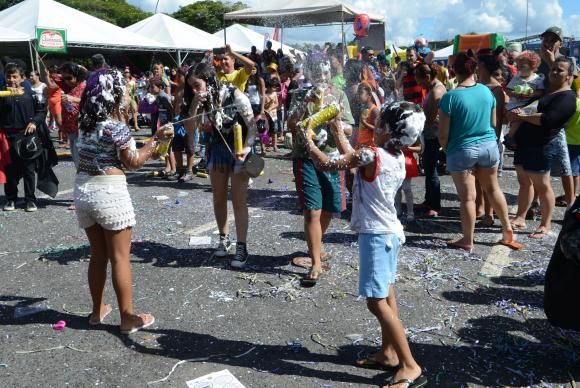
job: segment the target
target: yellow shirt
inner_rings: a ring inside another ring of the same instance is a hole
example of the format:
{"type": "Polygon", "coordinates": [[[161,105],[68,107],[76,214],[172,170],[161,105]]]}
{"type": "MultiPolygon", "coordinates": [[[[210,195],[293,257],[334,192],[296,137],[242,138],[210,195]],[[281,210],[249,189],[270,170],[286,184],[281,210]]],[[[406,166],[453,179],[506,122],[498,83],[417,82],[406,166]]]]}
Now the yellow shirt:
{"type": "Polygon", "coordinates": [[[222,72],[218,72],[218,78],[220,81],[224,81],[234,86],[243,92],[245,88],[247,81],[249,78],[250,74],[247,73],[243,67],[229,74],[226,74],[222,72]]]}
{"type": "Polygon", "coordinates": [[[567,144],[572,145],[580,145],[580,99],[577,99],[577,108],[575,113],[572,117],[568,122],[565,129],[566,132],[567,144]]]}

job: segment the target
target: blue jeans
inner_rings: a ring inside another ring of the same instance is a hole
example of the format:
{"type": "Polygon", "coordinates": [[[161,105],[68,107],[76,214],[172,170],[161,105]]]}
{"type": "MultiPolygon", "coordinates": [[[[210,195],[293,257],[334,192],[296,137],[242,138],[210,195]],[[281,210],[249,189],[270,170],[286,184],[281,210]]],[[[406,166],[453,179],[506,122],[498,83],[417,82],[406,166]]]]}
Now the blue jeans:
{"type": "Polygon", "coordinates": [[[441,201],[440,182],[437,169],[437,165],[440,155],[440,145],[438,139],[425,139],[425,148],[423,154],[423,164],[425,175],[425,203],[431,210],[439,211],[441,207],[441,201]]]}

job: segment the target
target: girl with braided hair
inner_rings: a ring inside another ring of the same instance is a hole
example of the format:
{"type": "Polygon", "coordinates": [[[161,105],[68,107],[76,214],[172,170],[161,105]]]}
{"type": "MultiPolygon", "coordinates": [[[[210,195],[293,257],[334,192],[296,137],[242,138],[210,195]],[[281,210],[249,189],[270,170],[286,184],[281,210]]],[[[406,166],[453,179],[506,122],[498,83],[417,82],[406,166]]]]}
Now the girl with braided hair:
{"type": "Polygon", "coordinates": [[[358,233],[359,255],[359,294],[367,299],[367,307],[378,320],[381,326],[383,339],[381,350],[375,354],[356,360],[355,365],[361,367],[392,367],[397,369],[393,377],[387,382],[387,386],[405,385],[409,387],[420,387],[427,383],[420,367],[412,356],[398,312],[394,287],[397,263],[401,244],[405,243],[405,236],[395,208],[395,194],[405,178],[405,158],[401,150],[414,144],[424,128],[425,116],[420,106],[409,102],[396,102],[382,107],[374,132],[374,145],[364,145],[356,150],[352,148],[344,133],[340,120],[332,120],[331,130],[341,157],[330,157],[317,147],[309,134],[310,126],[299,132],[317,169],[321,171],[336,171],[354,168],[356,172],[354,180],[351,228],[358,233]]]}
{"type": "Polygon", "coordinates": [[[188,70],[184,95],[184,103],[181,117],[193,117],[184,123],[187,131],[192,138],[196,127],[206,131],[206,157],[212,189],[214,212],[219,230],[220,238],[217,248],[214,254],[218,257],[225,257],[232,249],[228,231],[227,208],[228,184],[231,177],[231,188],[237,237],[235,258],[230,263],[232,267],[241,268],[245,266],[248,256],[246,242],[248,223],[247,193],[249,178],[242,170],[243,163],[253,147],[256,134],[256,126],[251,104],[247,96],[234,86],[227,86],[219,81],[212,66],[201,62],[188,70]],[[241,153],[234,153],[234,136],[233,129],[235,125],[242,125],[243,148],[241,153]]]}
{"type": "Polygon", "coordinates": [[[122,334],[129,334],[153,324],[155,320],[151,314],[135,314],[133,310],[130,253],[132,228],[135,224],[135,216],[123,169],[137,170],[150,158],[159,140],[166,138],[164,126],[158,130],[151,141],[138,150],[127,126],[122,121],[122,101],[125,94],[125,81],[120,71],[113,69],[98,69],[88,80],[80,102],[78,150],[79,154],[79,167],[75,182],[74,199],[79,226],[85,230],[90,243],[91,255],[88,272],[89,287],[93,304],[92,312],[89,316],[89,325],[99,325],[112,310],[112,306],[103,302],[108,262],[111,262],[113,283],[117,297],[121,318],[120,330],[122,334]]]}

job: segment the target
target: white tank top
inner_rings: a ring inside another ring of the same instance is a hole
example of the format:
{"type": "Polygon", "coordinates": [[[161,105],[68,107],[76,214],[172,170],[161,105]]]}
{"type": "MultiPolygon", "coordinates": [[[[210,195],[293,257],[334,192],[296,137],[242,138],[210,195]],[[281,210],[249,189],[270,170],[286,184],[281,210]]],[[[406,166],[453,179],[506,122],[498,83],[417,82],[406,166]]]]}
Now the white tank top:
{"type": "Polygon", "coordinates": [[[251,104],[254,105],[259,105],[261,102],[260,96],[257,85],[247,85],[246,89],[246,93],[248,96],[251,104]]]}
{"type": "Polygon", "coordinates": [[[395,156],[382,148],[374,148],[377,161],[377,166],[374,176],[368,177],[364,176],[364,167],[357,169],[354,182],[353,193],[353,206],[351,220],[351,229],[357,233],[380,234],[395,234],[403,244],[405,239],[402,225],[398,219],[394,202],[396,193],[405,178],[405,160],[402,152],[395,156]]]}

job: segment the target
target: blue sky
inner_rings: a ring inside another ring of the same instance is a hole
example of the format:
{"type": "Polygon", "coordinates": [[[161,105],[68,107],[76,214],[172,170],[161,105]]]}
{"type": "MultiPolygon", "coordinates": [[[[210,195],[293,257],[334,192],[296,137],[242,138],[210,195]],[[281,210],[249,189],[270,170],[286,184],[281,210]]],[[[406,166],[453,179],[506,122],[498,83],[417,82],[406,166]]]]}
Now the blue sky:
{"type": "MultiPolygon", "coordinates": [[[[422,0],[348,0],[355,8],[365,11],[384,15],[386,20],[387,39],[401,45],[411,44],[416,37],[423,36],[430,40],[452,39],[456,34],[474,31],[479,33],[498,32],[509,37],[519,37],[525,35],[526,6],[529,12],[528,23],[528,34],[535,34],[554,24],[563,27],[565,36],[573,35],[580,38],[580,0],[440,0],[429,2],[422,0]]],[[[284,42],[309,42],[340,41],[340,28],[318,27],[286,29],[284,42]]],[[[191,0],[159,0],[159,12],[173,12],[183,5],[191,3],[191,0]]],[[[127,0],[131,3],[149,11],[153,11],[157,0],[127,0]]],[[[262,0],[246,0],[245,4],[252,5],[264,4],[262,0]]],[[[353,38],[352,25],[346,27],[347,39],[353,38]]],[[[268,32],[272,35],[272,29],[254,28],[260,32],[268,32]]]]}

